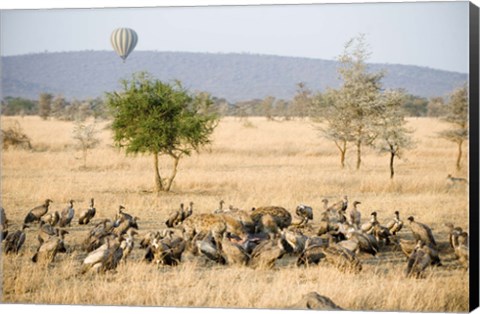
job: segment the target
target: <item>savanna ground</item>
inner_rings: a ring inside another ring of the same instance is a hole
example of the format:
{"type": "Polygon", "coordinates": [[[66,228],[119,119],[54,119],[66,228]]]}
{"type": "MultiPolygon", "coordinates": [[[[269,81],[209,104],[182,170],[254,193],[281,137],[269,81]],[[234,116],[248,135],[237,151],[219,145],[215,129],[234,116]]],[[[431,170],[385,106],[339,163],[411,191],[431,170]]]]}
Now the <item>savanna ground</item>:
{"type": "MultiPolygon", "coordinates": [[[[128,305],[170,306],[181,307],[286,308],[298,301],[303,294],[314,291],[329,297],[343,309],[354,310],[468,312],[468,272],[461,269],[448,245],[446,221],[468,230],[468,186],[449,187],[446,178],[449,173],[455,176],[467,177],[466,158],[463,172],[455,172],[456,146],[439,138],[435,134],[449,126],[437,120],[426,118],[409,119],[409,126],[415,130],[416,147],[397,160],[395,179],[389,179],[388,156],[365,148],[361,170],[356,171],[354,150],[347,152],[347,166],[341,171],[337,150],[333,143],[323,139],[308,121],[267,121],[263,118],[249,118],[247,123],[233,118],[223,118],[214,134],[212,145],[200,154],[182,159],[172,193],[153,194],[152,156],[130,157],[113,147],[107,122],[99,123],[101,144],[89,153],[86,169],[82,167],[81,152],[77,151],[72,136],[73,122],[44,121],[37,117],[1,117],[4,126],[16,119],[31,139],[34,151],[11,149],[2,152],[1,184],[2,202],[13,230],[19,229],[28,210],[49,198],[54,201],[49,211],[61,211],[70,199],[76,200],[75,210],[87,208],[89,199],[95,197],[97,214],[92,223],[104,218],[113,218],[121,203],[127,212],[139,217],[139,234],[161,229],[168,214],[182,203],[195,202],[194,212],[212,212],[221,200],[244,209],[265,205],[278,205],[287,208],[293,214],[297,204],[304,203],[314,207],[314,224],[318,222],[323,197],[333,202],[348,194],[351,203],[355,200],[361,201],[362,220],[366,221],[373,210],[377,211],[380,222],[389,221],[397,209],[404,220],[411,215],[430,226],[441,248],[442,267],[428,269],[424,279],[407,279],[404,275],[406,260],[402,253],[391,248],[376,258],[360,255],[364,268],[359,275],[341,273],[324,261],[317,266],[297,268],[293,258],[284,258],[271,270],[254,270],[247,267],[229,267],[206,264],[199,259],[188,260],[175,267],[158,267],[142,262],[143,250],[136,248],[126,264],[120,265],[115,273],[78,275],[84,253],[78,248],[91,226],[79,226],[75,217],[65,241],[72,252],[57,255],[55,262],[48,266],[36,265],[30,260],[38,245],[36,226],[28,229],[25,245],[17,256],[2,256],[2,303],[128,305]]],[[[168,159],[163,161],[162,173],[170,171],[168,159]]],[[[406,226],[399,237],[412,238],[406,226]]]]}

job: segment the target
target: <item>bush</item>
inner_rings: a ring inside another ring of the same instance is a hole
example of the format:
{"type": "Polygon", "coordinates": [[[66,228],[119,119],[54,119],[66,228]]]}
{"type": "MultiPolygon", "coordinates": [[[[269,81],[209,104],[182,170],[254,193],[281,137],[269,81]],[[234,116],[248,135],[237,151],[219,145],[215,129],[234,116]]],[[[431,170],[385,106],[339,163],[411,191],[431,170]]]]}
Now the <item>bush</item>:
{"type": "Polygon", "coordinates": [[[30,138],[24,133],[18,121],[15,121],[13,125],[4,130],[3,128],[1,131],[1,138],[3,145],[3,149],[7,149],[10,147],[19,147],[25,149],[32,149],[30,138]]]}

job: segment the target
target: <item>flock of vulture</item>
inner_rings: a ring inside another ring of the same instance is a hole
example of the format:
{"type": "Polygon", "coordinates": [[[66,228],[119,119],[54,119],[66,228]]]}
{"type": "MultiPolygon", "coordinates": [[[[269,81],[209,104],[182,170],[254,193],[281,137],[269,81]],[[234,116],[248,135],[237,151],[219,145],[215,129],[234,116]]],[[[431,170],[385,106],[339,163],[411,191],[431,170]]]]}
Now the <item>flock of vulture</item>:
{"type": "MultiPolygon", "coordinates": [[[[101,273],[115,269],[122,262],[127,262],[133,250],[142,250],[143,261],[151,264],[175,266],[187,258],[203,258],[205,262],[226,265],[241,265],[253,268],[273,268],[278,260],[285,256],[293,257],[297,266],[317,264],[331,264],[340,271],[357,273],[362,271],[362,256],[376,256],[386,250],[406,255],[405,276],[423,278],[425,268],[442,265],[439,255],[440,248],[429,226],[416,221],[411,215],[404,223],[398,211],[394,212],[391,220],[382,225],[378,220],[376,212],[371,212],[369,219],[363,219],[358,207],[361,203],[356,201],[350,206],[346,195],[342,200],[330,206],[327,199],[323,199],[323,209],[318,212],[320,219],[313,223],[314,210],[305,204],[297,206],[293,215],[283,207],[275,206],[260,207],[249,210],[236,209],[232,206],[224,207],[225,201],[220,201],[219,208],[209,213],[195,213],[192,201],[185,207],[183,203],[164,220],[164,225],[156,232],[139,232],[138,218],[127,213],[122,205],[112,219],[93,219],[96,215],[94,199],[90,199],[90,207],[77,213],[75,222],[86,227],[81,245],[75,246],[85,254],[80,267],[80,275],[89,272],[101,273]]],[[[74,223],[75,212],[74,201],[70,200],[67,207],[60,212],[48,211],[52,200],[48,199],[43,204],[32,209],[27,213],[20,228],[14,230],[1,207],[1,233],[4,254],[18,254],[26,239],[25,228],[38,228],[38,244],[36,252],[31,259],[35,263],[53,263],[57,253],[70,253],[72,248],[65,239],[74,223]]],[[[454,252],[460,266],[468,270],[468,234],[460,228],[449,224],[450,249],[454,252]]]]}

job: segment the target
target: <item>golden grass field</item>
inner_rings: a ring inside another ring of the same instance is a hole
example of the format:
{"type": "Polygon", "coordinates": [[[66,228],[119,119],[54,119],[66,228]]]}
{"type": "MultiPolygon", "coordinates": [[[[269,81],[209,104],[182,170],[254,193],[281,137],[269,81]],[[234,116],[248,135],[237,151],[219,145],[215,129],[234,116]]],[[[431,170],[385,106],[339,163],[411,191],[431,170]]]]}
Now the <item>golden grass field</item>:
{"type": "MultiPolygon", "coordinates": [[[[448,245],[446,221],[468,230],[468,186],[449,187],[446,178],[449,173],[455,176],[467,177],[467,144],[464,148],[464,170],[459,173],[455,171],[456,149],[454,144],[438,138],[435,133],[449,127],[441,121],[428,118],[409,118],[408,126],[414,129],[415,148],[405,152],[403,159],[397,160],[395,180],[389,179],[388,156],[365,148],[361,170],[356,171],[354,150],[347,152],[347,167],[340,170],[337,150],[333,143],[323,139],[308,121],[268,121],[264,118],[248,118],[249,123],[232,118],[224,118],[215,131],[212,145],[203,151],[181,160],[172,192],[158,195],[153,192],[152,156],[127,156],[112,146],[111,133],[104,122],[99,124],[101,144],[89,153],[86,169],[82,168],[81,152],[77,151],[72,137],[73,123],[53,120],[44,121],[37,117],[2,117],[2,127],[16,119],[33,142],[34,151],[11,149],[2,152],[1,179],[2,204],[14,230],[20,228],[27,211],[50,197],[53,201],[50,211],[61,211],[70,199],[76,200],[75,210],[87,208],[89,199],[94,196],[97,210],[93,223],[103,218],[113,218],[121,203],[127,212],[139,217],[139,234],[163,228],[166,216],[181,203],[195,202],[195,212],[212,212],[221,200],[244,209],[266,205],[278,205],[287,208],[293,215],[297,204],[304,203],[314,207],[314,224],[318,221],[323,197],[333,202],[348,194],[350,201],[359,200],[363,219],[367,220],[371,211],[377,211],[380,222],[388,221],[398,209],[404,221],[411,214],[418,221],[428,224],[443,249],[440,253],[443,267],[429,268],[424,279],[404,278],[406,259],[400,251],[380,253],[378,258],[360,254],[364,267],[359,275],[341,273],[335,268],[323,262],[313,267],[296,267],[294,258],[283,258],[272,270],[254,270],[247,267],[231,267],[206,264],[197,259],[188,260],[175,267],[159,267],[142,262],[143,251],[137,247],[127,263],[119,266],[115,273],[78,275],[84,253],[77,249],[91,226],[80,226],[75,219],[66,240],[72,252],[57,255],[54,263],[44,266],[32,263],[31,258],[37,247],[37,227],[27,228],[27,241],[17,256],[2,256],[2,303],[106,305],[136,305],[190,307],[263,308],[279,309],[286,308],[298,301],[304,293],[315,291],[330,298],[346,310],[468,312],[468,273],[460,267],[448,245]]],[[[405,226],[399,237],[412,238],[409,229],[405,226]]],[[[170,171],[168,160],[162,160],[162,173],[170,171]]]]}

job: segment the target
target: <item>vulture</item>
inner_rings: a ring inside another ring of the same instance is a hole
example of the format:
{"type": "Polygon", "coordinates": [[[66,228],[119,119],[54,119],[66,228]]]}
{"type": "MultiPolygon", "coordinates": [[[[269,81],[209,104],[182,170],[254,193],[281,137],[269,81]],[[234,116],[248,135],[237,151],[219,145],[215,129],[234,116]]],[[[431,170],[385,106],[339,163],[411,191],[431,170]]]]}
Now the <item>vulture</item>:
{"type": "Polygon", "coordinates": [[[138,226],[136,222],[137,217],[132,218],[132,220],[130,220],[124,217],[123,217],[118,220],[115,223],[111,232],[117,236],[119,237],[120,236],[124,234],[131,228],[136,229],[138,230],[138,226]]]}
{"type": "Polygon", "coordinates": [[[393,236],[396,236],[396,233],[400,231],[402,229],[403,225],[403,221],[401,220],[399,215],[399,211],[395,211],[394,214],[394,218],[390,221],[387,223],[386,228],[388,228],[390,232],[393,236]]]}
{"type": "Polygon", "coordinates": [[[107,238],[106,242],[94,251],[90,252],[84,260],[82,264],[82,268],[81,273],[83,274],[87,272],[92,270],[98,273],[103,273],[109,270],[112,270],[116,268],[123,255],[123,248],[118,238],[114,239],[107,238]]]}
{"type": "Polygon", "coordinates": [[[354,238],[353,239],[343,240],[337,243],[336,244],[351,251],[355,253],[358,253],[359,251],[360,250],[358,241],[354,238]]]}
{"type": "Polygon", "coordinates": [[[60,219],[59,226],[62,227],[70,226],[71,222],[73,219],[75,212],[73,205],[74,201],[75,200],[70,200],[67,207],[63,209],[60,215],[60,219]]]}
{"type": "Polygon", "coordinates": [[[349,213],[349,223],[354,226],[357,230],[360,229],[361,218],[361,214],[358,210],[356,205],[360,204],[362,203],[358,201],[354,201],[353,204],[353,208],[349,213]]]}
{"type": "Polygon", "coordinates": [[[452,249],[456,249],[454,248],[458,245],[459,237],[461,237],[463,230],[461,227],[454,227],[454,225],[450,223],[446,223],[448,224],[444,224],[449,228],[449,242],[452,249]]]}
{"type": "Polygon", "coordinates": [[[345,212],[348,206],[348,198],[346,194],[343,199],[340,201],[334,204],[328,208],[328,210],[337,212],[340,211],[345,212]]]}
{"type": "Polygon", "coordinates": [[[64,253],[67,251],[64,242],[64,235],[69,233],[64,230],[59,230],[58,235],[51,235],[48,239],[44,240],[41,236],[38,236],[39,246],[36,252],[32,258],[33,263],[42,262],[46,262],[48,263],[53,262],[57,253],[64,253]]]}
{"type": "Polygon", "coordinates": [[[322,250],[328,246],[328,240],[318,237],[311,237],[313,238],[308,238],[305,244],[305,248],[296,261],[296,265],[299,266],[306,264],[308,265],[313,264],[318,264],[321,260],[326,257],[322,250]]]}
{"type": "Polygon", "coordinates": [[[363,224],[362,224],[360,229],[364,232],[368,234],[372,234],[373,232],[373,228],[375,224],[378,224],[377,215],[377,214],[375,211],[371,213],[370,217],[371,217],[369,221],[363,224]]]}
{"type": "MultiPolygon", "coordinates": [[[[455,249],[454,247],[455,254],[459,261],[465,269],[469,269],[469,248],[467,244],[467,241],[458,241],[456,244],[455,249]]],[[[466,240],[468,236],[467,232],[463,232],[460,236],[466,240]]]]}
{"type": "Polygon", "coordinates": [[[175,212],[171,213],[165,222],[165,224],[168,228],[172,228],[176,226],[182,222],[182,217],[186,217],[185,216],[184,204],[182,202],[179,209],[174,211],[175,212]]]}
{"type": "Polygon", "coordinates": [[[294,230],[283,230],[281,233],[281,238],[282,244],[285,249],[288,253],[295,254],[299,254],[304,251],[306,243],[308,239],[309,238],[302,233],[302,232],[294,230]]]}
{"type": "Polygon", "coordinates": [[[329,246],[323,249],[323,252],[327,261],[332,264],[338,269],[343,272],[347,272],[358,273],[362,270],[362,265],[360,261],[356,256],[354,252],[337,244],[330,244],[329,246]]]}
{"type": "Polygon", "coordinates": [[[85,225],[89,223],[92,220],[96,213],[96,209],[94,206],[94,198],[91,198],[90,202],[90,206],[89,208],[84,210],[80,213],[78,221],[80,225],[85,225]]]}
{"type": "Polygon", "coordinates": [[[57,235],[58,231],[58,229],[56,229],[51,225],[42,221],[40,222],[39,233],[39,237],[41,237],[43,239],[48,238],[48,237],[57,235]]]}
{"type": "Polygon", "coordinates": [[[239,244],[231,240],[235,237],[229,232],[225,232],[221,243],[222,253],[227,265],[241,265],[243,266],[247,264],[250,257],[247,253],[245,249],[239,244]]]}
{"type": "Polygon", "coordinates": [[[122,259],[125,263],[128,257],[131,253],[134,247],[134,235],[136,235],[138,234],[136,230],[134,229],[128,229],[125,236],[123,236],[124,246],[123,254],[121,259],[122,259]]]}
{"type": "Polygon", "coordinates": [[[30,210],[24,220],[24,224],[26,224],[34,222],[39,222],[42,216],[43,216],[48,212],[49,206],[53,201],[49,199],[46,199],[44,203],[44,204],[37,206],[30,210]]]}
{"type": "Polygon", "coordinates": [[[436,247],[437,245],[432,232],[430,228],[426,225],[415,221],[413,216],[409,216],[411,217],[408,217],[409,226],[412,232],[414,237],[417,241],[422,240],[425,245],[430,246],[436,247]]]}
{"type": "Polygon", "coordinates": [[[389,245],[390,243],[391,234],[388,228],[380,225],[379,223],[375,223],[373,227],[373,234],[375,237],[378,243],[381,243],[382,240],[384,240],[386,245],[389,245]]]}
{"type": "Polygon", "coordinates": [[[360,251],[375,256],[379,251],[378,243],[374,237],[369,237],[369,235],[363,233],[358,231],[352,231],[347,234],[347,237],[349,240],[353,240],[358,243],[358,250],[356,251],[360,251]]]}
{"type": "Polygon", "coordinates": [[[3,207],[0,207],[0,234],[1,238],[0,241],[3,241],[7,235],[8,233],[8,221],[6,217],[5,211],[3,207]]]}
{"type": "Polygon", "coordinates": [[[90,231],[87,237],[83,243],[83,249],[88,252],[90,252],[96,249],[105,243],[107,237],[112,237],[113,223],[110,219],[105,219],[95,225],[90,231]]]}
{"type": "Polygon", "coordinates": [[[222,254],[221,247],[221,242],[217,242],[217,241],[210,231],[203,239],[199,240],[195,239],[191,241],[196,245],[196,248],[205,256],[209,259],[220,264],[226,264],[226,260],[222,254]]]}
{"type": "Polygon", "coordinates": [[[286,252],[281,240],[279,239],[271,239],[260,242],[253,250],[251,254],[248,266],[257,269],[264,269],[273,268],[276,260],[282,258],[286,252]]]}
{"type": "Polygon", "coordinates": [[[407,263],[407,267],[404,274],[408,277],[420,278],[427,267],[432,264],[432,260],[430,255],[425,244],[422,240],[418,240],[417,244],[414,250],[411,254],[409,258],[407,263]]]}
{"type": "Polygon", "coordinates": [[[151,245],[154,239],[160,236],[160,234],[157,230],[157,232],[150,231],[152,232],[147,232],[143,237],[139,244],[140,248],[146,249],[147,248],[151,245]]]}
{"type": "Polygon", "coordinates": [[[23,245],[25,241],[26,237],[25,229],[28,228],[28,225],[24,224],[21,230],[18,230],[12,233],[10,233],[5,237],[4,250],[5,253],[8,254],[12,253],[17,254],[23,245]]]}
{"type": "Polygon", "coordinates": [[[220,200],[219,204],[219,208],[215,210],[214,211],[215,214],[222,213],[224,212],[223,205],[225,204],[224,200],[220,200]]]}
{"type": "Polygon", "coordinates": [[[303,220],[297,225],[305,225],[307,224],[309,220],[313,220],[313,211],[312,207],[302,204],[296,207],[296,215],[300,217],[303,220]]]}
{"type": "Polygon", "coordinates": [[[55,226],[57,225],[60,220],[60,215],[58,211],[54,211],[56,212],[51,212],[46,214],[41,218],[41,222],[48,224],[54,227],[55,226]]]}
{"type": "Polygon", "coordinates": [[[138,227],[137,223],[138,217],[134,217],[131,215],[122,210],[126,208],[122,205],[119,205],[119,208],[115,218],[115,225],[119,225],[117,224],[124,220],[129,220],[133,228],[138,229],[138,227]]]}

